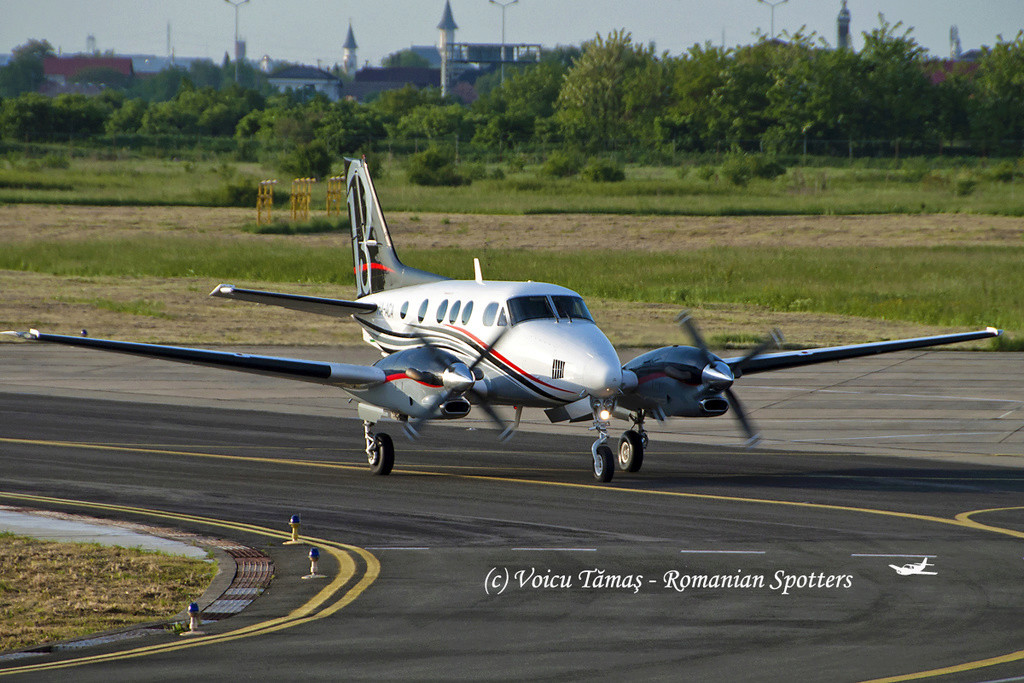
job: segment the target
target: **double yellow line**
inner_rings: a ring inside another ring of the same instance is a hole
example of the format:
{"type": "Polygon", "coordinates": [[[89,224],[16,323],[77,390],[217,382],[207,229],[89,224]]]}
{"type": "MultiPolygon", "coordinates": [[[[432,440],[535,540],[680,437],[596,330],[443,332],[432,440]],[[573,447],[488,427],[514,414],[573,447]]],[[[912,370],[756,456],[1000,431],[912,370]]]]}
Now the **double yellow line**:
{"type": "MultiPolygon", "coordinates": [[[[135,648],[129,650],[52,662],[33,664],[0,670],[0,676],[58,669],[89,664],[120,660],[225,642],[253,636],[266,634],[301,625],[330,616],[345,607],[361,595],[379,576],[380,564],[374,555],[361,548],[303,535],[303,540],[329,553],[338,563],[339,569],[336,577],[312,598],[287,615],[219,634],[208,635],[204,637],[135,648]],[[361,559],[364,566],[361,573],[356,557],[361,559]]],[[[255,525],[138,507],[103,504],[77,500],[4,492],[0,492],[0,499],[38,505],[61,505],[184,522],[254,534],[274,539],[287,540],[292,536],[288,533],[255,525]]]]}

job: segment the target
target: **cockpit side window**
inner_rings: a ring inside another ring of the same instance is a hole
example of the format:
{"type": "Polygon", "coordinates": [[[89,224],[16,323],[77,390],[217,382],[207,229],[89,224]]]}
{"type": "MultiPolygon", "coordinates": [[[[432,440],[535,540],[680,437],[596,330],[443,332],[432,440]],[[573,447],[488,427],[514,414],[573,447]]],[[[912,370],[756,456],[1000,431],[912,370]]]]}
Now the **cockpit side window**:
{"type": "Polygon", "coordinates": [[[551,297],[559,318],[566,319],[570,321],[577,320],[584,320],[592,322],[594,321],[582,298],[573,296],[561,295],[551,297]]]}
{"type": "Polygon", "coordinates": [[[505,311],[503,308],[500,311],[497,322],[497,326],[507,326],[508,322],[505,311]]]}
{"type": "Polygon", "coordinates": [[[512,324],[515,325],[529,320],[542,319],[553,319],[557,317],[551,307],[547,295],[531,295],[515,297],[508,300],[508,308],[512,324]]]}

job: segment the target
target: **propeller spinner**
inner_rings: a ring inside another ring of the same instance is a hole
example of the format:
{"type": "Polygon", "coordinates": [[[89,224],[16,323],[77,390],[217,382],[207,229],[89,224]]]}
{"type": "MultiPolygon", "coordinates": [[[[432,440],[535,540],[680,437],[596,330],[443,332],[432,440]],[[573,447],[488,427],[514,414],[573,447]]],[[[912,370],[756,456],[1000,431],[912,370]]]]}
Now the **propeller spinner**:
{"type": "Polygon", "coordinates": [[[680,327],[688,334],[702,354],[705,364],[703,368],[682,368],[674,367],[666,368],[666,374],[673,378],[695,384],[699,383],[713,391],[723,393],[747,437],[746,446],[752,446],[760,440],[760,435],[755,429],[740,401],[732,389],[733,382],[742,375],[743,368],[760,355],[771,346],[780,346],[782,338],[779,330],[772,330],[767,337],[735,364],[730,365],[711,353],[704,339],[689,312],[684,311],[677,318],[680,327]]]}

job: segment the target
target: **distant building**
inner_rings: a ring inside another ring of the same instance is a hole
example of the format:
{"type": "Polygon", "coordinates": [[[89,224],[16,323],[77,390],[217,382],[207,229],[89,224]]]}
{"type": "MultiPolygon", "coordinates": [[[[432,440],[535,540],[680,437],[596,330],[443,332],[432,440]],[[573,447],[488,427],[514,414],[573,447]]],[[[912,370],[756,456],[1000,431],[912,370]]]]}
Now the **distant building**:
{"type": "Polygon", "coordinates": [[[850,26],[851,14],[847,7],[847,0],[842,0],[842,6],[837,18],[837,49],[843,49],[847,50],[852,49],[850,37],[850,26]]]}
{"type": "Polygon", "coordinates": [[[293,91],[297,93],[301,92],[320,93],[324,95],[331,101],[338,101],[341,97],[341,82],[339,78],[330,73],[314,67],[300,65],[287,67],[269,76],[268,80],[271,85],[281,92],[293,91]]]}
{"type": "Polygon", "coordinates": [[[358,46],[355,39],[352,26],[350,21],[346,39],[343,45],[343,49],[342,70],[349,75],[353,74],[358,66],[357,53],[356,53],[358,46]]]}
{"type": "Polygon", "coordinates": [[[128,57],[75,55],[71,56],[49,56],[43,58],[43,70],[46,81],[63,86],[91,73],[106,71],[118,74],[129,80],[134,74],[134,68],[132,59],[128,57]]]}
{"type": "Polygon", "coordinates": [[[436,68],[424,67],[364,67],[355,73],[353,81],[343,85],[342,90],[343,96],[358,101],[364,101],[370,97],[384,91],[400,89],[408,85],[418,88],[437,87],[440,79],[440,70],[436,68]]]}

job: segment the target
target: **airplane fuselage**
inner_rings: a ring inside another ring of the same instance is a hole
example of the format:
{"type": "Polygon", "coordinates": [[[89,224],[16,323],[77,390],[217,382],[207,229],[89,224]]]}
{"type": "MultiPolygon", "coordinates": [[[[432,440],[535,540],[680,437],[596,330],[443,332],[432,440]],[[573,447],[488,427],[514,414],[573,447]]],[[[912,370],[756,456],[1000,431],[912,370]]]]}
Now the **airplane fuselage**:
{"type": "Polygon", "coordinates": [[[501,336],[500,342],[481,363],[483,389],[491,402],[512,405],[551,407],[573,402],[587,396],[609,396],[618,393],[623,381],[622,365],[610,341],[593,321],[580,295],[566,288],[546,283],[461,280],[447,280],[405,287],[368,295],[358,301],[377,304],[377,311],[353,316],[362,326],[365,340],[389,355],[409,353],[427,343],[469,364],[501,336]]]}

